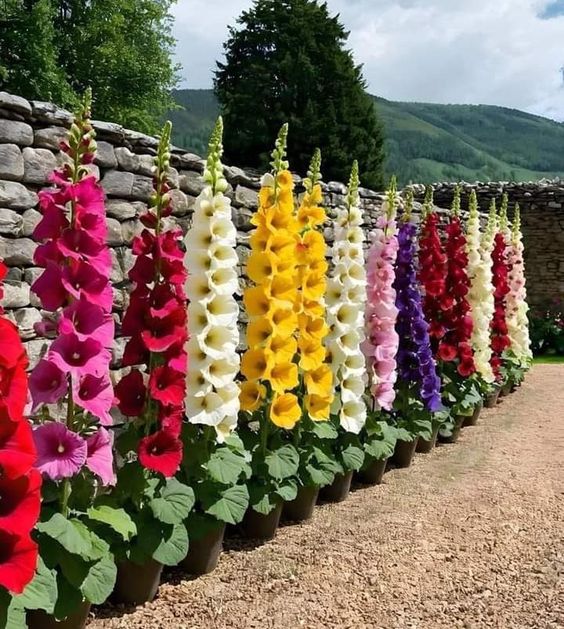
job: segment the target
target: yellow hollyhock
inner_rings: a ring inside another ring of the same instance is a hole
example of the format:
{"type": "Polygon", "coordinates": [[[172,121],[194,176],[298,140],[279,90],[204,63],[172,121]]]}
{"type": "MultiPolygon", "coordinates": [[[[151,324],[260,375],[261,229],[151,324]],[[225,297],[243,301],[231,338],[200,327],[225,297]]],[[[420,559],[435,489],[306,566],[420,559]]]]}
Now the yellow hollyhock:
{"type": "Polygon", "coordinates": [[[241,384],[239,397],[241,410],[252,412],[258,409],[266,396],[267,391],[265,386],[256,381],[246,381],[241,384]]]}
{"type": "Polygon", "coordinates": [[[288,362],[284,363],[276,362],[270,370],[266,378],[269,381],[273,391],[280,394],[293,389],[298,385],[298,369],[296,364],[288,362]]]}
{"type": "Polygon", "coordinates": [[[269,362],[268,357],[264,349],[260,348],[252,348],[243,355],[241,362],[241,372],[246,379],[251,380],[259,380],[264,379],[269,369],[269,362]]]}
{"type": "Polygon", "coordinates": [[[312,395],[306,395],[304,400],[305,410],[313,421],[326,421],[330,418],[331,405],[333,401],[333,396],[327,397],[319,396],[314,394],[312,395]]]}
{"type": "Polygon", "coordinates": [[[285,394],[275,396],[272,402],[269,415],[270,419],[276,426],[287,429],[292,429],[300,419],[302,412],[296,396],[290,392],[285,394]]]}
{"type": "Polygon", "coordinates": [[[304,380],[308,394],[314,394],[320,396],[325,396],[332,385],[332,372],[328,364],[323,364],[315,370],[308,371],[305,375],[304,380]]]}

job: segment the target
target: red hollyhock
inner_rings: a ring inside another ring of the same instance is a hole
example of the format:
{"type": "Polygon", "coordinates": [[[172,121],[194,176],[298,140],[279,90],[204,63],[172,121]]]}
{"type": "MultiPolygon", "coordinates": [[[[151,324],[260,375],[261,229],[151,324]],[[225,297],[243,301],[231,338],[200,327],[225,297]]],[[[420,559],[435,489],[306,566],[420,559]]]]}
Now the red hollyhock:
{"type": "Polygon", "coordinates": [[[14,422],[6,420],[0,420],[0,475],[12,479],[16,478],[27,473],[35,461],[36,457],[36,453],[32,433],[31,426],[25,421],[14,422]]]}
{"type": "Polygon", "coordinates": [[[22,530],[28,531],[33,528],[39,516],[40,508],[40,497],[41,475],[36,469],[31,469],[27,474],[13,480],[6,478],[0,478],[0,530],[14,534],[20,534],[22,530]]]}
{"type": "Polygon", "coordinates": [[[509,271],[506,257],[507,249],[504,235],[501,233],[497,233],[494,240],[494,248],[492,254],[492,265],[494,292],[495,307],[494,314],[490,327],[491,333],[491,341],[492,357],[490,362],[497,380],[501,380],[502,353],[510,346],[510,342],[506,320],[506,297],[510,291],[508,280],[508,275],[509,271]]]}
{"type": "Polygon", "coordinates": [[[138,453],[140,463],[143,467],[162,474],[166,477],[170,477],[174,475],[178,469],[182,460],[182,442],[167,430],[161,430],[145,438],[140,441],[138,453]]]}
{"type": "Polygon", "coordinates": [[[143,436],[139,445],[139,460],[142,466],[170,477],[175,474],[182,460],[182,445],[178,438],[184,413],[184,406],[187,357],[184,347],[187,340],[187,301],[184,289],[187,276],[183,260],[184,254],[180,245],[181,231],[177,229],[163,230],[163,218],[170,215],[172,211],[167,174],[170,157],[168,146],[161,142],[156,160],[157,170],[154,181],[153,206],[140,218],[146,229],[132,241],[132,249],[136,259],[128,275],[134,286],[127,311],[124,315],[122,329],[124,334],[131,337],[125,347],[123,366],[145,366],[144,374],[137,369],[124,377],[115,390],[120,410],[129,417],[140,417],[150,424],[141,426],[143,436]]]}
{"type": "Polygon", "coordinates": [[[32,579],[34,575],[37,562],[38,551],[36,543],[32,540],[28,533],[20,536],[8,533],[8,532],[0,529],[0,585],[15,594],[21,594],[26,586],[32,579]]]}

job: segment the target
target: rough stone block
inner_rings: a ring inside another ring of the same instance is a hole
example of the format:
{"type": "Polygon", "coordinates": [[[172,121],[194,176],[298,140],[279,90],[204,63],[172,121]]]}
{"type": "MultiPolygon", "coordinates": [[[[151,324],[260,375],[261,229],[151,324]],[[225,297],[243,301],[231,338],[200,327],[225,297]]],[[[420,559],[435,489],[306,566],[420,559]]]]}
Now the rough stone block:
{"type": "Polygon", "coordinates": [[[235,194],[234,203],[241,206],[248,208],[256,209],[258,206],[258,194],[256,190],[252,190],[248,188],[238,185],[235,190],[235,194]]]}
{"type": "Polygon", "coordinates": [[[152,155],[142,154],[137,155],[138,159],[137,170],[136,172],[144,176],[152,177],[154,172],[154,158],[152,155]]]}
{"type": "Polygon", "coordinates": [[[120,246],[124,244],[121,225],[119,221],[114,218],[107,218],[107,222],[108,232],[107,241],[110,246],[120,246]]]}
{"type": "Polygon", "coordinates": [[[25,267],[33,265],[33,257],[37,244],[31,240],[27,238],[8,239],[0,237],[0,256],[8,266],[23,266],[25,267]]]}
{"type": "Polygon", "coordinates": [[[132,152],[126,147],[117,147],[114,152],[120,169],[129,172],[135,173],[139,171],[140,165],[140,156],[132,152]]]}
{"type": "Polygon", "coordinates": [[[27,100],[22,97],[4,92],[0,92],[0,108],[10,110],[23,115],[27,116],[31,114],[32,110],[31,104],[27,100]]]}
{"type": "Polygon", "coordinates": [[[135,177],[132,173],[117,171],[108,171],[102,179],[101,184],[107,195],[127,199],[132,198],[132,191],[135,179],[135,177]]]}
{"type": "Polygon", "coordinates": [[[15,320],[19,330],[20,335],[23,340],[34,339],[37,335],[34,326],[42,321],[42,317],[38,309],[34,308],[29,308],[21,308],[15,311],[15,320]]]}
{"type": "Polygon", "coordinates": [[[73,114],[67,110],[63,109],[52,103],[41,101],[31,101],[33,116],[37,121],[42,122],[70,127],[73,121],[73,114]]]}
{"type": "Polygon", "coordinates": [[[25,210],[34,207],[38,202],[38,198],[36,193],[26,188],[25,186],[18,182],[8,181],[0,181],[0,207],[17,210],[25,210]]]}
{"type": "Polygon", "coordinates": [[[20,148],[15,144],[0,144],[0,179],[9,180],[21,181],[24,175],[24,160],[20,148]]]}
{"type": "Polygon", "coordinates": [[[115,154],[114,147],[110,143],[103,141],[99,141],[97,144],[97,149],[95,161],[96,164],[103,168],[112,169],[117,168],[118,162],[115,154]]]}
{"type": "Polygon", "coordinates": [[[35,148],[27,147],[23,149],[24,169],[24,182],[40,185],[47,183],[49,175],[57,168],[57,161],[54,155],[50,150],[43,148],[35,148]]]}
{"type": "Polygon", "coordinates": [[[34,209],[29,209],[24,212],[22,217],[23,221],[21,235],[25,237],[32,237],[34,229],[42,218],[42,214],[38,211],[34,209]]]}
{"type": "Polygon", "coordinates": [[[205,188],[205,184],[202,179],[201,175],[197,172],[191,171],[180,171],[179,175],[178,184],[181,190],[192,195],[197,196],[205,188]]]}
{"type": "Polygon", "coordinates": [[[13,210],[5,209],[0,209],[0,234],[3,234],[17,237],[22,234],[23,220],[22,216],[13,210]]]}
{"type": "Polygon", "coordinates": [[[42,339],[35,339],[25,342],[24,345],[26,349],[31,368],[33,368],[45,354],[47,352],[50,342],[49,340],[41,338],[42,339]]]}
{"type": "Polygon", "coordinates": [[[60,126],[51,126],[44,128],[35,130],[34,135],[34,145],[37,147],[59,150],[60,141],[61,142],[67,138],[67,129],[60,126]]]}
{"type": "Polygon", "coordinates": [[[12,143],[21,146],[30,146],[33,142],[33,128],[28,124],[23,122],[11,120],[0,119],[0,143],[12,143]]]}
{"type": "Polygon", "coordinates": [[[193,207],[193,197],[189,197],[180,190],[176,189],[172,189],[170,192],[172,202],[173,210],[173,215],[179,217],[184,216],[192,211],[193,207]]]}
{"type": "Polygon", "coordinates": [[[151,178],[139,175],[135,175],[131,193],[131,198],[143,201],[148,201],[153,189],[153,183],[151,178]]]}
{"type": "Polygon", "coordinates": [[[23,308],[29,306],[30,302],[30,287],[25,282],[12,280],[6,280],[4,284],[4,298],[2,301],[2,305],[6,308],[23,308]]]}
{"type": "Polygon", "coordinates": [[[107,199],[106,206],[107,214],[112,217],[115,218],[121,222],[126,220],[135,218],[142,212],[146,210],[146,204],[139,202],[129,202],[117,199],[107,199]]]}

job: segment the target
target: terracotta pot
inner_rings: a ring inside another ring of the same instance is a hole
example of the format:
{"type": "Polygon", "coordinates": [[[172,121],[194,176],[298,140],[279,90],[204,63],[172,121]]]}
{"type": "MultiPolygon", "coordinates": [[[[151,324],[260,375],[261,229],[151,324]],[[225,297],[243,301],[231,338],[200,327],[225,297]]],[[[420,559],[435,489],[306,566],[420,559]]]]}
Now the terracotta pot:
{"type": "Polygon", "coordinates": [[[283,515],[284,519],[295,522],[300,522],[308,520],[312,517],[315,505],[316,505],[320,489],[318,486],[301,486],[296,497],[293,501],[285,502],[283,508],[283,515]]]}
{"type": "Polygon", "coordinates": [[[477,424],[478,420],[484,404],[481,400],[476,406],[472,415],[465,417],[464,424],[463,422],[463,427],[474,426],[477,424]]]}
{"type": "Polygon", "coordinates": [[[416,452],[425,454],[429,453],[433,450],[436,445],[437,438],[440,426],[436,425],[432,431],[431,437],[428,441],[419,436],[418,442],[416,448],[416,452]]]}
{"type": "Polygon", "coordinates": [[[134,605],[140,605],[153,600],[158,590],[163,565],[155,560],[151,559],[143,564],[138,564],[128,560],[117,563],[117,577],[115,586],[111,598],[112,602],[134,605]]]}
{"type": "Polygon", "coordinates": [[[418,443],[418,438],[416,438],[412,441],[408,441],[398,440],[391,461],[397,468],[407,468],[411,465],[418,443]]]}
{"type": "Polygon", "coordinates": [[[496,385],[494,391],[487,396],[484,401],[484,408],[493,408],[496,406],[499,396],[501,388],[496,385]]]}
{"type": "Polygon", "coordinates": [[[453,443],[457,442],[461,432],[462,426],[467,416],[460,415],[455,418],[454,425],[452,432],[450,436],[444,437],[439,434],[439,440],[443,443],[453,443]]]}
{"type": "Polygon", "coordinates": [[[223,542],[226,525],[224,523],[215,527],[205,535],[198,539],[190,539],[189,550],[185,559],[180,562],[180,568],[187,573],[193,575],[203,575],[212,572],[217,566],[223,547],[223,542]]]}
{"type": "Polygon", "coordinates": [[[249,507],[242,522],[240,529],[243,536],[248,539],[267,540],[274,538],[278,527],[282,511],[283,505],[281,501],[269,514],[265,515],[261,514],[249,507]]]}
{"type": "Polygon", "coordinates": [[[358,473],[358,477],[361,482],[368,485],[378,485],[382,483],[383,478],[387,465],[388,459],[384,458],[385,459],[372,460],[367,467],[363,469],[358,473]]]}
{"type": "Polygon", "coordinates": [[[319,496],[321,500],[325,502],[338,503],[344,501],[347,497],[349,493],[353,475],[352,471],[342,474],[338,474],[336,475],[332,484],[324,487],[320,491],[319,496]]]}
{"type": "Polygon", "coordinates": [[[82,629],[85,627],[91,607],[91,602],[84,601],[76,612],[67,617],[66,619],[59,621],[52,615],[48,614],[42,610],[36,610],[28,611],[26,615],[26,621],[29,629],[82,629]]]}

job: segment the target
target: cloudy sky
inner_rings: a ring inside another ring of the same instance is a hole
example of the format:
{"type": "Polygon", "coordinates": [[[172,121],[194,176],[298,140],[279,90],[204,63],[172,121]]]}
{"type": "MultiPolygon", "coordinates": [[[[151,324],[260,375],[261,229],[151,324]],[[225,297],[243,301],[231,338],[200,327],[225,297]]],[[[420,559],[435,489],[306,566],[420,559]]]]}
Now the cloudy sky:
{"type": "MultiPolygon", "coordinates": [[[[340,15],[350,33],[349,44],[358,62],[364,64],[364,73],[371,93],[393,100],[447,103],[494,104],[517,108],[564,121],[564,0],[328,0],[329,10],[340,15]]],[[[213,69],[222,52],[222,44],[239,14],[252,5],[252,0],[179,0],[174,10],[178,60],[183,66],[183,87],[206,88],[211,86],[213,69]]]]}

